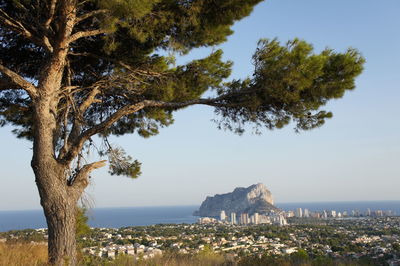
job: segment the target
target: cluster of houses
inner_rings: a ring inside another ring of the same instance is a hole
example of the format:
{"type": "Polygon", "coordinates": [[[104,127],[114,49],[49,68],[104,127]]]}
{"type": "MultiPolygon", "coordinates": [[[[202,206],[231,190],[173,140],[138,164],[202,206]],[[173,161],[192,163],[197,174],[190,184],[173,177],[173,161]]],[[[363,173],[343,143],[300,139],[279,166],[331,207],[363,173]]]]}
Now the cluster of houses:
{"type": "Polygon", "coordinates": [[[247,225],[270,224],[274,224],[278,225],[283,226],[288,224],[283,212],[276,212],[272,211],[264,214],[260,214],[256,212],[251,215],[247,213],[240,213],[240,214],[237,220],[236,216],[236,212],[231,212],[229,218],[226,214],[224,210],[221,210],[220,214],[219,219],[212,217],[203,217],[199,218],[198,223],[201,224],[215,224],[219,223],[235,225],[247,225]]]}
{"type": "Polygon", "coordinates": [[[134,244],[120,245],[114,244],[104,247],[98,248],[100,247],[93,247],[83,248],[83,252],[94,256],[112,258],[112,259],[121,254],[131,255],[137,258],[145,259],[152,258],[156,256],[161,256],[163,251],[157,248],[145,246],[138,243],[134,244]]]}

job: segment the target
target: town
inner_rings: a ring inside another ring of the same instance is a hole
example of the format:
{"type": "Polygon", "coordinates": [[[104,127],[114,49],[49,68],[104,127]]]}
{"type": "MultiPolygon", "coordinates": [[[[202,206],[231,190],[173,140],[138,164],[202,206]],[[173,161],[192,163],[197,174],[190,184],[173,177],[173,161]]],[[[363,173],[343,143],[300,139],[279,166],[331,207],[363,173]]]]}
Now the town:
{"type": "MultiPolygon", "coordinates": [[[[363,260],[372,261],[374,265],[400,265],[400,217],[394,216],[380,217],[364,216],[362,217],[317,219],[310,218],[288,217],[284,227],[277,224],[232,224],[227,222],[186,224],[171,224],[118,228],[92,228],[89,233],[80,240],[83,253],[90,256],[111,260],[123,254],[142,260],[148,259],[172,252],[179,254],[196,254],[206,249],[238,260],[250,256],[264,256],[283,257],[302,252],[313,258],[321,257],[325,258],[356,261],[363,260]]],[[[43,244],[47,237],[47,229],[32,230],[12,231],[0,233],[0,242],[31,241],[43,244]]],[[[252,218],[255,223],[257,218],[252,218]]]]}
{"type": "Polygon", "coordinates": [[[238,220],[236,217],[238,215],[234,212],[230,213],[229,218],[225,211],[221,209],[219,217],[203,217],[199,218],[198,223],[203,224],[224,223],[234,225],[238,224],[241,225],[273,224],[283,226],[288,224],[287,219],[292,217],[301,218],[306,218],[323,219],[334,218],[379,217],[388,217],[396,215],[392,210],[372,210],[369,207],[365,212],[361,212],[358,210],[352,210],[349,214],[347,211],[339,212],[335,210],[311,211],[307,209],[298,208],[292,211],[271,210],[263,214],[260,214],[256,212],[251,215],[247,213],[241,213],[238,220]]]}

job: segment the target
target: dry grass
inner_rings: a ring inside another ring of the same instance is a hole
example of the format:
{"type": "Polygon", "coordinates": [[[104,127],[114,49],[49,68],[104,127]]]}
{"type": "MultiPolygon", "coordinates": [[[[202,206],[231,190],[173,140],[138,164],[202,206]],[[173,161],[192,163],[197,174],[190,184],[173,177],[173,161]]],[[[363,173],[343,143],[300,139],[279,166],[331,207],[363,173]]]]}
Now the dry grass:
{"type": "Polygon", "coordinates": [[[167,253],[162,256],[144,260],[139,259],[138,261],[131,256],[123,255],[118,256],[115,260],[102,259],[93,257],[86,257],[86,261],[82,261],[81,264],[87,266],[153,266],[231,266],[236,264],[232,263],[221,255],[215,254],[184,255],[180,254],[169,254],[167,253]]]}
{"type": "Polygon", "coordinates": [[[222,266],[227,265],[224,257],[219,255],[215,254],[204,256],[201,255],[199,256],[194,255],[182,256],[172,254],[168,254],[161,257],[156,257],[152,259],[135,261],[127,257],[122,257],[117,259],[109,265],[118,266],[177,266],[222,266]]]}
{"type": "MultiPolygon", "coordinates": [[[[111,266],[129,266],[133,265],[138,266],[157,266],[161,265],[176,266],[216,266],[227,265],[223,256],[215,254],[203,254],[195,256],[170,254],[165,254],[164,256],[146,260],[134,260],[133,257],[127,256],[119,256],[116,260],[108,261],[110,260],[91,257],[81,258],[80,265],[85,265],[96,266],[100,265],[111,266]]],[[[48,265],[47,262],[48,257],[47,252],[47,244],[13,243],[0,243],[0,266],[43,266],[48,265]]]]}
{"type": "Polygon", "coordinates": [[[16,244],[10,244],[0,243],[0,266],[38,266],[47,265],[47,257],[48,259],[47,250],[47,244],[24,244],[20,243],[16,244]]]}

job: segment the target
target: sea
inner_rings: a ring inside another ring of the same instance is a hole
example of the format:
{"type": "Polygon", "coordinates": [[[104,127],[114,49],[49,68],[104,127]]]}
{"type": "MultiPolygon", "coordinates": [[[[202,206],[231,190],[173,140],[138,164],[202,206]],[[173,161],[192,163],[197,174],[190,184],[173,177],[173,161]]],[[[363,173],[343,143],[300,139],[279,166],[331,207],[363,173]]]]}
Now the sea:
{"type": "MultiPolygon", "coordinates": [[[[87,214],[89,218],[88,222],[91,227],[110,228],[117,228],[131,226],[140,226],[160,224],[189,224],[197,222],[198,217],[192,215],[200,206],[159,206],[157,207],[133,207],[111,208],[93,208],[88,210],[87,214]]],[[[293,210],[297,208],[306,208],[311,211],[335,210],[339,212],[357,210],[363,214],[368,208],[372,211],[377,210],[391,210],[396,215],[400,215],[400,201],[376,201],[346,202],[314,202],[292,203],[275,203],[276,206],[286,211],[293,210]]],[[[47,228],[42,210],[19,210],[17,211],[0,211],[0,232],[13,230],[47,228]]]]}

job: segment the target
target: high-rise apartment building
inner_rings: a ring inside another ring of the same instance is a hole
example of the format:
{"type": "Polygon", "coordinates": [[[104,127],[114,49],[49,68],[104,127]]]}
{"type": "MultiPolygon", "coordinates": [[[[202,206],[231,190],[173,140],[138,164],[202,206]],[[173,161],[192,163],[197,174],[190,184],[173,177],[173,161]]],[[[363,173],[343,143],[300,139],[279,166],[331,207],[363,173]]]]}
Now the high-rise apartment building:
{"type": "Polygon", "coordinates": [[[249,217],[248,213],[241,213],[240,218],[240,224],[245,225],[249,224],[250,220],[249,222],[249,217]]]}
{"type": "Polygon", "coordinates": [[[226,219],[226,214],[224,210],[223,209],[220,213],[220,219],[221,221],[225,221],[226,219]]]}
{"type": "Polygon", "coordinates": [[[295,212],[295,216],[299,218],[303,217],[303,215],[302,208],[297,208],[295,212]]]}
{"type": "Polygon", "coordinates": [[[236,218],[236,214],[237,213],[233,212],[231,214],[231,220],[230,221],[232,225],[236,224],[237,223],[236,218]]]}
{"type": "Polygon", "coordinates": [[[259,214],[258,213],[254,213],[253,218],[254,216],[253,220],[254,218],[253,224],[259,224],[260,223],[259,214]]]}

